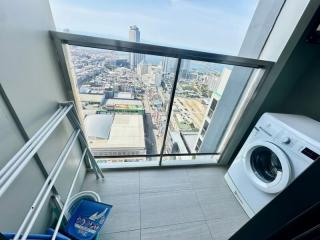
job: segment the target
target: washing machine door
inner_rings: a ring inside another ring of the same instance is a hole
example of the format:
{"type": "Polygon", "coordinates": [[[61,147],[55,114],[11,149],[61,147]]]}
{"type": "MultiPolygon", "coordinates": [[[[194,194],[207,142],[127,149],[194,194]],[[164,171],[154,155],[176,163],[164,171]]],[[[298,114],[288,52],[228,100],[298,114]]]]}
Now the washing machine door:
{"type": "Polygon", "coordinates": [[[244,168],[247,175],[251,180],[254,185],[261,190],[267,193],[277,193],[281,191],[289,184],[291,177],[291,169],[290,162],[286,154],[276,145],[270,142],[266,141],[257,141],[248,145],[244,154],[243,163],[244,161],[244,168]]]}

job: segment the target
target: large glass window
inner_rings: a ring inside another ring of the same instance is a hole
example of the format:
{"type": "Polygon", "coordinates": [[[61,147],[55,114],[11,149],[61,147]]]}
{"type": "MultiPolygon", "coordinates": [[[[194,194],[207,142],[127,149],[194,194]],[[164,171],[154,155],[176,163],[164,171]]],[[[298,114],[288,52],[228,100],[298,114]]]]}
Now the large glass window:
{"type": "MultiPolygon", "coordinates": [[[[218,146],[224,139],[224,132],[228,129],[232,114],[232,110],[236,108],[244,90],[253,94],[252,81],[256,87],[266,70],[270,70],[271,63],[264,61],[192,51],[140,44],[134,44],[126,42],[64,33],[51,32],[65,77],[67,90],[68,96],[75,101],[81,124],[86,136],[90,149],[100,165],[108,167],[131,166],[146,166],[187,164],[216,163],[219,158],[218,146]],[[254,69],[259,69],[259,74],[252,74],[254,69]]],[[[245,94],[246,102],[251,95],[245,94]]]]}
{"type": "Polygon", "coordinates": [[[79,109],[82,113],[82,122],[89,145],[95,157],[105,157],[98,162],[105,163],[156,161],[158,158],[144,157],[146,155],[156,155],[160,153],[162,147],[168,112],[168,106],[171,96],[171,92],[175,74],[177,59],[171,58],[116,51],[74,46],[69,45],[67,49],[75,88],[74,93],[78,103],[79,109]],[[108,158],[108,156],[120,156],[117,158],[108,158]],[[140,157],[127,157],[136,155],[140,157]]]}
{"type": "MultiPolygon", "coordinates": [[[[251,68],[239,67],[228,65],[190,60],[182,60],[175,93],[167,137],[165,143],[165,153],[170,154],[197,154],[195,153],[206,154],[212,153],[216,150],[210,145],[213,131],[214,124],[212,119],[216,108],[223,97],[227,101],[229,97],[224,94],[226,87],[230,81],[239,82],[246,82],[249,76],[251,72],[251,68]],[[243,75],[246,71],[249,75],[243,75]]],[[[199,160],[194,156],[176,156],[164,159],[168,160],[199,160]]]]}
{"type": "Polygon", "coordinates": [[[234,84],[247,81],[251,72],[251,68],[191,60],[181,59],[179,64],[176,58],[102,49],[65,45],[74,95],[90,149],[102,166],[109,165],[117,166],[122,165],[135,166],[141,164],[149,166],[158,165],[161,160],[165,160],[163,164],[183,164],[184,160],[194,160],[198,163],[205,162],[214,162],[218,159],[214,154],[214,149],[210,146],[212,139],[213,116],[222,98],[226,100],[230,97],[224,94],[226,87],[231,80],[234,84]]]}

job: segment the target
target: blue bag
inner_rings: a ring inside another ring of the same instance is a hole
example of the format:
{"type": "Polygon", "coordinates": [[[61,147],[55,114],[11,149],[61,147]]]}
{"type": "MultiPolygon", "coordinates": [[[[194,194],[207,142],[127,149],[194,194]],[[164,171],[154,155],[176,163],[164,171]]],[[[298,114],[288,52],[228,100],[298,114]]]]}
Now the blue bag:
{"type": "Polygon", "coordinates": [[[71,212],[71,216],[64,230],[69,235],[76,239],[86,240],[90,240],[94,238],[99,232],[103,226],[108,215],[113,205],[110,205],[98,202],[83,199],[79,203],[77,207],[71,212]]]}

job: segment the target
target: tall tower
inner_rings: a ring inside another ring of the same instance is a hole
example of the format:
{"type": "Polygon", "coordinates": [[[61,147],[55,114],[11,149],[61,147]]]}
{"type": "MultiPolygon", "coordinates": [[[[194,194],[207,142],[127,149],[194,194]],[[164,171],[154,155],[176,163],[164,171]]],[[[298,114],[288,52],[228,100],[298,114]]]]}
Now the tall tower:
{"type": "Polygon", "coordinates": [[[140,33],[139,28],[135,25],[131,26],[129,28],[129,41],[138,42],[140,42],[140,33]]]}
{"type": "MultiPolygon", "coordinates": [[[[140,43],[140,33],[139,28],[135,25],[129,27],[129,41],[136,42],[140,43]]],[[[144,58],[145,57],[141,54],[135,53],[130,53],[129,60],[130,64],[130,68],[132,69],[136,68],[136,67],[144,58]]]]}
{"type": "Polygon", "coordinates": [[[169,58],[167,57],[163,57],[161,63],[162,70],[162,74],[166,74],[169,73],[169,58]]]}

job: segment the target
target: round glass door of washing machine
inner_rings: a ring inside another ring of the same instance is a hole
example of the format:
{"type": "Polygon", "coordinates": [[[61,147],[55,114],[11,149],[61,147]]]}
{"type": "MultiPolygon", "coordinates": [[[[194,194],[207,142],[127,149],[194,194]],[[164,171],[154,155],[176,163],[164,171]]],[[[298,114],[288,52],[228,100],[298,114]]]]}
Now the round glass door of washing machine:
{"type": "Polygon", "coordinates": [[[250,179],[253,184],[259,189],[264,192],[273,194],[277,193],[281,191],[289,184],[291,177],[291,168],[290,161],[287,156],[281,148],[274,144],[270,142],[266,141],[257,141],[248,145],[245,151],[243,160],[245,173],[250,179]]]}

